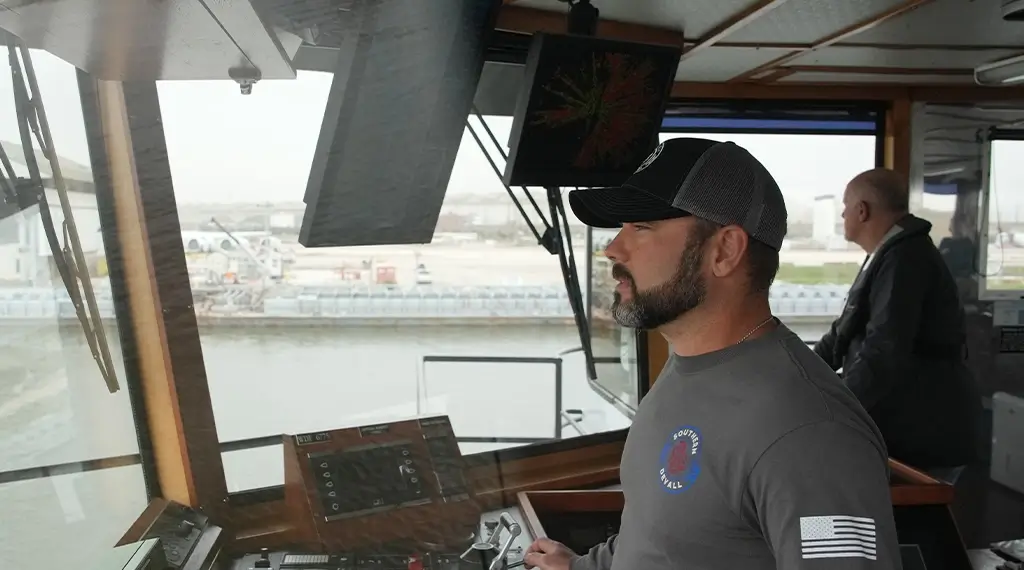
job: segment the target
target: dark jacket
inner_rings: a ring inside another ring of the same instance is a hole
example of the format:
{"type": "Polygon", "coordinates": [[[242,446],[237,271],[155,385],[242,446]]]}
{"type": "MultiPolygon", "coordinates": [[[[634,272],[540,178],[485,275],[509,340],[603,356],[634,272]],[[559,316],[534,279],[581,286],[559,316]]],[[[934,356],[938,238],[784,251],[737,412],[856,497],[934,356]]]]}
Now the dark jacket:
{"type": "Polygon", "coordinates": [[[971,463],[976,457],[976,432],[981,412],[980,395],[975,380],[966,365],[965,320],[955,280],[929,235],[931,224],[910,214],[897,222],[897,232],[884,242],[853,283],[842,314],[815,347],[815,352],[835,370],[843,369],[843,379],[875,421],[892,457],[921,468],[947,467],[971,463]]]}

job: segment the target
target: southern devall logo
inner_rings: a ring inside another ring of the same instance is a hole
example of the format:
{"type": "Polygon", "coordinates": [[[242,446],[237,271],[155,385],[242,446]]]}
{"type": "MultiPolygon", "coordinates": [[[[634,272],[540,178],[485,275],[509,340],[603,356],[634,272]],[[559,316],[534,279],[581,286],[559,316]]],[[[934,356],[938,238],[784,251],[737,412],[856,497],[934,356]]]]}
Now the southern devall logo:
{"type": "Polygon", "coordinates": [[[700,473],[699,459],[702,442],[699,430],[693,426],[683,426],[673,431],[661,451],[660,462],[659,480],[666,491],[673,494],[685,491],[695,483],[700,473]]]}
{"type": "Polygon", "coordinates": [[[642,171],[651,165],[660,155],[664,147],[664,143],[660,143],[654,150],[640,165],[634,173],[634,174],[638,173],[642,171]]]}

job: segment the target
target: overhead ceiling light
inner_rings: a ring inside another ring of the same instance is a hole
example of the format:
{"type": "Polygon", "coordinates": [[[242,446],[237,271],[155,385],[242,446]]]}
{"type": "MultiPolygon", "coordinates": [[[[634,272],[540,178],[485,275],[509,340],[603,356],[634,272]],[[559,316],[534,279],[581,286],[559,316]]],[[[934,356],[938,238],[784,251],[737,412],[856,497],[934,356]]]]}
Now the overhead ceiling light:
{"type": "Polygon", "coordinates": [[[1006,86],[1024,83],[1024,54],[998,61],[977,66],[974,71],[975,82],[979,85],[986,86],[1006,86]]]}
{"type": "Polygon", "coordinates": [[[965,166],[960,165],[958,166],[944,166],[930,167],[926,164],[924,171],[924,175],[927,177],[931,177],[946,176],[961,173],[965,171],[965,166]]]}

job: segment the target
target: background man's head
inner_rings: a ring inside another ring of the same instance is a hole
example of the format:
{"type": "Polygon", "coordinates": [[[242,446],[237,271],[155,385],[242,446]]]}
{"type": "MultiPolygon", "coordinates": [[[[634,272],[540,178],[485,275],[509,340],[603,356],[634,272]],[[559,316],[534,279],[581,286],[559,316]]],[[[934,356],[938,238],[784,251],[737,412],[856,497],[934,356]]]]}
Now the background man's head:
{"type": "Polygon", "coordinates": [[[622,227],[617,237],[606,247],[606,255],[613,263],[613,277],[618,281],[612,311],[616,320],[625,327],[654,329],[675,321],[692,311],[707,305],[738,303],[747,295],[766,295],[779,267],[778,253],[786,232],[787,214],[781,191],[765,167],[745,150],[732,143],[721,143],[700,139],[672,139],[659,146],[622,187],[570,192],[570,206],[581,221],[595,227],[622,227]]]}
{"type": "Polygon", "coordinates": [[[905,177],[890,169],[876,168],[862,173],[853,178],[846,187],[843,198],[844,209],[842,215],[844,222],[844,235],[847,240],[856,243],[870,252],[899,219],[909,212],[909,187],[905,177]]]}

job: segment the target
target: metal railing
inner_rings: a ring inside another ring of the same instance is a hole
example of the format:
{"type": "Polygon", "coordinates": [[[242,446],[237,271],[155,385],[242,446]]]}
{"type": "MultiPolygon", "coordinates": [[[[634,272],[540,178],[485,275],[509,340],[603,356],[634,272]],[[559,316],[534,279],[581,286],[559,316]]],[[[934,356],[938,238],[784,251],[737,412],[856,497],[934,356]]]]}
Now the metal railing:
{"type": "MultiPolygon", "coordinates": [[[[563,362],[561,357],[526,357],[504,356],[461,356],[425,355],[422,359],[420,374],[420,379],[417,383],[417,413],[420,413],[419,406],[423,399],[419,391],[421,385],[425,385],[426,379],[426,364],[431,363],[479,363],[512,364],[548,364],[554,366],[554,434],[553,439],[562,439],[562,410],[563,362]]],[[[534,442],[545,441],[545,439],[537,438],[534,442]]]]}
{"type": "Polygon", "coordinates": [[[119,456],[63,463],[17,469],[0,472],[0,485],[17,482],[90,472],[108,469],[138,465],[142,463],[141,454],[136,453],[119,456]]]}

